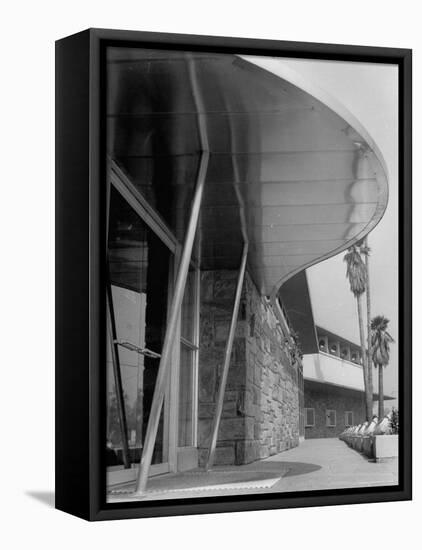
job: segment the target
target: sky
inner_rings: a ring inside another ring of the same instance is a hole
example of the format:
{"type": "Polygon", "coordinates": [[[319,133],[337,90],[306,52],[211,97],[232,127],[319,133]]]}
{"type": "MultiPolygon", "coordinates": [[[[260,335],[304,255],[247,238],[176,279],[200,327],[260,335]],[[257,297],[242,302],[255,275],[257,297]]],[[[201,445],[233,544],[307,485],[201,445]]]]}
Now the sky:
{"type": "MultiPolygon", "coordinates": [[[[370,265],[372,316],[381,314],[390,319],[390,333],[397,342],[391,346],[390,363],[384,372],[384,392],[396,397],[398,386],[397,376],[398,370],[398,156],[398,71],[395,65],[287,59],[280,62],[304,77],[311,83],[329,94],[346,107],[362,124],[377,144],[386,162],[389,178],[389,202],[384,216],[368,237],[371,250],[370,265]]],[[[359,337],[356,301],[351,292],[345,276],[346,267],[343,253],[307,269],[307,273],[314,315],[316,324],[359,343],[359,337]]],[[[375,371],[374,382],[377,390],[377,375],[375,371]]]]}

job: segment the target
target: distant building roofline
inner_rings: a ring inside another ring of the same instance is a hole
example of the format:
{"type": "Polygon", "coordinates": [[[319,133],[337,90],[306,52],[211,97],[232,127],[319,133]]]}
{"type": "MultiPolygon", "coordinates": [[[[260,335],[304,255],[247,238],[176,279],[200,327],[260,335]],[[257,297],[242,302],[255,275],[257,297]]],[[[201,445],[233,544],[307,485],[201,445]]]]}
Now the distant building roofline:
{"type": "MultiPolygon", "coordinates": [[[[304,381],[311,383],[315,385],[326,386],[334,387],[339,389],[348,390],[346,391],[362,394],[364,394],[365,391],[354,388],[349,387],[344,385],[338,384],[331,382],[325,382],[304,376],[304,381]]],[[[396,400],[398,398],[388,395],[384,394],[384,401],[396,400]]],[[[378,393],[373,392],[373,400],[378,402],[379,397],[378,393]]]]}

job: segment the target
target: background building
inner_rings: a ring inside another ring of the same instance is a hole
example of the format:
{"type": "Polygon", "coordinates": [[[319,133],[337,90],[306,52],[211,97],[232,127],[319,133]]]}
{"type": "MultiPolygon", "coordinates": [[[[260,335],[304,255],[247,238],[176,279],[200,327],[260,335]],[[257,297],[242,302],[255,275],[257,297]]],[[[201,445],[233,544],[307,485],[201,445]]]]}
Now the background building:
{"type": "MultiPolygon", "coordinates": [[[[294,328],[298,332],[303,355],[304,405],[305,438],[337,437],[346,427],[362,423],[366,420],[362,359],[360,345],[315,325],[306,272],[304,271],[291,279],[283,286],[280,292],[284,304],[294,328]]],[[[392,396],[386,395],[385,400],[391,400],[392,396]]],[[[379,397],[374,392],[374,401],[379,397]]]]}

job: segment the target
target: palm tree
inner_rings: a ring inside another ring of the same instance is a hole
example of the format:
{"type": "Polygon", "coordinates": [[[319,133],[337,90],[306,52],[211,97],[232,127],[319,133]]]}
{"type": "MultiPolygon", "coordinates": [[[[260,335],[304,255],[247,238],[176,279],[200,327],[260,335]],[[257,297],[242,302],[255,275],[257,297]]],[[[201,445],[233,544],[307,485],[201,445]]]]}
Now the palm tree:
{"type": "Polygon", "coordinates": [[[368,237],[366,236],[364,240],[359,242],[360,254],[364,256],[365,260],[366,274],[366,291],[367,313],[367,376],[369,399],[371,411],[371,418],[373,413],[373,380],[371,340],[371,305],[370,278],[369,263],[370,249],[368,243],[368,237]]]}
{"type": "Polygon", "coordinates": [[[373,318],[371,322],[371,331],[372,357],[375,368],[378,368],[379,384],[378,392],[379,394],[379,409],[378,416],[380,420],[384,417],[383,375],[383,371],[385,366],[389,363],[390,353],[390,343],[394,342],[394,340],[387,330],[389,321],[386,317],[380,315],[373,318]]]}
{"type": "Polygon", "coordinates": [[[372,417],[372,401],[368,386],[367,357],[366,352],[364,328],[362,310],[362,296],[366,289],[367,277],[366,268],[361,256],[357,245],[354,245],[348,249],[344,259],[347,265],[346,276],[349,281],[351,291],[356,298],[357,304],[359,327],[361,350],[363,368],[366,412],[366,418],[369,422],[372,417]]]}

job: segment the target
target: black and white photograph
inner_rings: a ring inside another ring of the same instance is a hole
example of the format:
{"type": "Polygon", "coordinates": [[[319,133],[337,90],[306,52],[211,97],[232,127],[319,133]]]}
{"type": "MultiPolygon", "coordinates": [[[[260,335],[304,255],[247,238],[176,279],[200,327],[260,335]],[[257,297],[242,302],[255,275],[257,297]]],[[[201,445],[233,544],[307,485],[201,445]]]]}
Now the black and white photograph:
{"type": "Polygon", "coordinates": [[[414,550],[422,508],[422,477],[416,474],[422,447],[422,411],[417,398],[422,379],[417,357],[422,301],[420,245],[422,187],[421,182],[422,42],[417,6],[412,0],[344,3],[333,0],[179,1],[95,0],[23,2],[2,4],[2,195],[0,200],[2,346],[1,451],[1,546],[7,549],[78,550],[97,549],[267,550],[267,546],[319,550],[414,550]]]}
{"type": "Polygon", "coordinates": [[[106,420],[101,436],[107,504],[164,500],[386,487],[399,486],[400,409],[399,356],[400,342],[399,257],[399,74],[398,64],[261,55],[109,44],[105,49],[103,126],[105,178],[105,290],[101,298],[106,312],[103,400],[106,420]]]}

